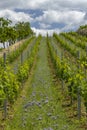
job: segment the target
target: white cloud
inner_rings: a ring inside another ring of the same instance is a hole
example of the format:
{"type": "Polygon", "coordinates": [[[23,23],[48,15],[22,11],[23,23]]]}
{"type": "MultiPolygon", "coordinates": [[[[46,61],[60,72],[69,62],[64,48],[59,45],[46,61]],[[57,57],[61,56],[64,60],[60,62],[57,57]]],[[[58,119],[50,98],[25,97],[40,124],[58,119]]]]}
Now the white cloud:
{"type": "Polygon", "coordinates": [[[67,30],[74,29],[83,24],[87,24],[87,19],[85,13],[86,15],[87,9],[87,0],[53,0],[12,0],[6,1],[8,0],[3,0],[1,1],[0,2],[0,17],[6,17],[10,19],[15,22],[20,21],[29,21],[30,23],[34,23],[31,25],[34,25],[38,23],[40,29],[35,29],[35,26],[33,29],[37,34],[39,33],[43,33],[45,36],[48,31],[50,35],[54,32],[54,31],[59,32],[67,30]],[[43,11],[43,15],[39,16],[35,17],[37,18],[31,18],[34,17],[30,15],[22,12],[17,12],[13,11],[16,9],[38,9],[42,11],[43,11]],[[49,30],[49,27],[50,29],[52,25],[50,24],[64,24],[65,26],[60,28],[60,29],[57,28],[56,30],[54,29],[49,30]]]}
{"type": "Polygon", "coordinates": [[[30,8],[31,9],[39,9],[45,7],[45,4],[49,2],[49,0],[12,0],[6,1],[8,0],[2,0],[4,1],[0,1],[0,9],[8,9],[6,8],[13,9],[18,8],[25,9],[23,8],[28,9],[30,8]]]}
{"type": "Polygon", "coordinates": [[[63,10],[67,9],[71,10],[72,9],[77,10],[75,9],[87,10],[87,0],[12,0],[6,1],[8,0],[3,0],[1,1],[0,2],[0,9],[8,9],[6,8],[13,9],[17,8],[26,9],[43,9],[45,10],[50,9],[55,10],[53,9],[59,10],[63,10]]]}
{"type": "Polygon", "coordinates": [[[39,23],[40,27],[40,28],[44,29],[49,28],[52,26],[50,24],[46,24],[41,22],[39,23]]]}
{"type": "Polygon", "coordinates": [[[4,17],[9,19],[13,21],[15,23],[19,21],[27,21],[31,22],[33,20],[30,15],[29,17],[29,14],[26,14],[22,12],[17,12],[7,9],[3,10],[1,10],[0,13],[0,17],[4,17]]]}
{"type": "Polygon", "coordinates": [[[13,8],[17,7],[15,8],[20,7],[21,3],[21,0],[8,0],[10,1],[6,0],[2,0],[1,2],[0,0],[0,9],[15,9],[13,8]]]}
{"type": "Polygon", "coordinates": [[[45,23],[51,23],[49,24],[56,23],[63,23],[67,24],[76,23],[74,24],[82,22],[84,18],[85,14],[85,12],[77,11],[62,11],[52,10],[48,10],[43,12],[45,13],[43,15],[36,18],[36,22],[37,21],[43,22],[42,21],[45,23]]]}
{"type": "Polygon", "coordinates": [[[48,29],[37,29],[33,27],[32,30],[36,33],[37,37],[40,33],[41,34],[44,36],[48,35],[47,34],[47,33],[51,36],[54,32],[59,33],[60,33],[60,30],[58,29],[50,29],[52,30],[48,29]]]}
{"type": "Polygon", "coordinates": [[[36,21],[42,21],[46,23],[50,23],[57,22],[59,18],[59,16],[57,12],[57,11],[52,10],[48,10],[43,12],[45,13],[43,15],[36,18],[36,21]]]}
{"type": "Polygon", "coordinates": [[[22,2],[24,3],[23,5],[24,5],[25,8],[27,7],[28,8],[28,7],[32,9],[40,9],[40,8],[43,9],[43,7],[45,7],[45,4],[50,1],[49,0],[26,0],[26,3],[25,3],[25,1],[23,0],[22,2]],[[27,4],[26,4],[27,3],[27,4]]]}

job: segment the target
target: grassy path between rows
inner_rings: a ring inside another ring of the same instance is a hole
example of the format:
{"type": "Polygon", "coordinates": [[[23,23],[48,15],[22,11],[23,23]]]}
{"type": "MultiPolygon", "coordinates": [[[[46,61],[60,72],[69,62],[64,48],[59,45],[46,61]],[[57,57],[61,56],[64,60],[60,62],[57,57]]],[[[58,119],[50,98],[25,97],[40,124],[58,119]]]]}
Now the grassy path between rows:
{"type": "MultiPolygon", "coordinates": [[[[26,83],[28,89],[26,95],[22,95],[22,102],[18,102],[14,107],[15,111],[14,116],[10,121],[7,121],[7,124],[5,130],[79,130],[81,129],[75,127],[77,126],[71,122],[66,116],[62,107],[61,106],[61,100],[57,100],[60,99],[60,94],[58,91],[57,86],[53,82],[53,78],[50,67],[49,68],[48,58],[48,54],[47,49],[46,40],[43,38],[39,47],[39,50],[37,58],[37,63],[33,74],[32,79],[30,83],[26,83]]],[[[29,82],[28,80],[27,82],[29,82]]]]}

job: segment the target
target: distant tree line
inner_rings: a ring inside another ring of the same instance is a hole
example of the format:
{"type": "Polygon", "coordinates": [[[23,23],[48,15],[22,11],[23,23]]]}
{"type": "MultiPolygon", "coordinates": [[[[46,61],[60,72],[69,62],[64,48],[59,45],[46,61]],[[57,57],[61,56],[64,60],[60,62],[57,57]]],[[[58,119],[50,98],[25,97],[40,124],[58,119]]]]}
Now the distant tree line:
{"type": "Polygon", "coordinates": [[[87,30],[87,25],[83,25],[79,27],[81,28],[79,29],[82,29],[86,28],[87,30]]]}
{"type": "Polygon", "coordinates": [[[13,27],[12,25],[12,21],[8,19],[6,19],[2,17],[0,19],[0,43],[2,43],[4,48],[5,48],[5,42],[9,42],[9,45],[11,45],[15,43],[15,41],[18,41],[26,38],[29,37],[29,36],[34,34],[34,33],[31,28],[30,25],[30,23],[28,22],[17,22],[13,27]]]}
{"type": "Polygon", "coordinates": [[[87,25],[82,25],[82,27],[81,25],[77,31],[78,34],[82,35],[87,37],[87,25]]]}

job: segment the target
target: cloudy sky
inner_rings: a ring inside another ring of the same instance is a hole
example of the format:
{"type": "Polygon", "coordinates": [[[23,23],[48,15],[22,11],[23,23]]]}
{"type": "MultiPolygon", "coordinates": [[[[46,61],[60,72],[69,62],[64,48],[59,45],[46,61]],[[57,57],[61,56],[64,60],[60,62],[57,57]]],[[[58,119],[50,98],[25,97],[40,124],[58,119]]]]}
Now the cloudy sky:
{"type": "Polygon", "coordinates": [[[33,30],[37,33],[36,34],[40,33],[44,35],[48,33],[51,34],[54,32],[56,32],[58,33],[63,31],[67,31],[76,30],[79,26],[87,23],[87,0],[0,0],[0,17],[3,17],[11,19],[14,23],[18,22],[19,21],[29,21],[33,30]]]}

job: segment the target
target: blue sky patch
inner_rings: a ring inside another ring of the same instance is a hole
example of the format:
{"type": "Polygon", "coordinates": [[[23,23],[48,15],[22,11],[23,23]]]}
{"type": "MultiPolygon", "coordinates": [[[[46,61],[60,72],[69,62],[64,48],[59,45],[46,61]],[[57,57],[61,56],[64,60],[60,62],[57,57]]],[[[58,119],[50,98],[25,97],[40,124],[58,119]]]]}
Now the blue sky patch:
{"type": "Polygon", "coordinates": [[[20,12],[24,12],[24,13],[32,15],[32,18],[35,18],[40,16],[43,15],[43,11],[38,9],[34,10],[30,9],[16,9],[13,11],[20,12]]]}

